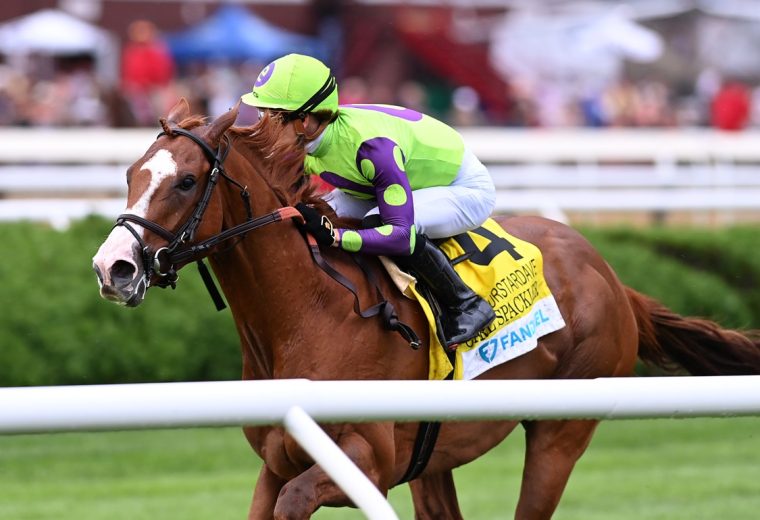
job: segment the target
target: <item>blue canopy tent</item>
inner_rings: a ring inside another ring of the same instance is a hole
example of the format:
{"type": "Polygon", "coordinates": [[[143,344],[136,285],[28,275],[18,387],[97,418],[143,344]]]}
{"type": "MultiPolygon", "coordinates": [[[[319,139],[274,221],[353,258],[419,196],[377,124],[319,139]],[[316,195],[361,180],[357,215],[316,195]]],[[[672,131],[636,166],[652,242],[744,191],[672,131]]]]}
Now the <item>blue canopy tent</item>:
{"type": "Polygon", "coordinates": [[[294,52],[311,55],[319,58],[323,57],[323,44],[317,39],[293,33],[277,27],[256,16],[243,7],[230,5],[218,9],[212,16],[195,26],[175,34],[167,36],[166,41],[173,56],[178,62],[228,60],[246,60],[253,59],[263,62],[267,62],[282,55],[294,52]]]}

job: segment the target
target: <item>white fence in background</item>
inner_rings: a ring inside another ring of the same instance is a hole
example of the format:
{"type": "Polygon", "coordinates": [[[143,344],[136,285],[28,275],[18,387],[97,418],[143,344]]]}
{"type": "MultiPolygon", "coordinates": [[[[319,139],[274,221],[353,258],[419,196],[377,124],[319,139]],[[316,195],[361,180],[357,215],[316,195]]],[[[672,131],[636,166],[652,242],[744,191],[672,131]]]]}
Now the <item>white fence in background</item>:
{"type": "MultiPolygon", "coordinates": [[[[522,130],[491,128],[462,129],[466,142],[489,168],[497,186],[497,212],[538,213],[565,221],[569,212],[645,211],[650,212],[691,211],[760,211],[760,132],[726,133],[709,130],[522,130]]],[[[114,217],[124,209],[125,169],[147,150],[157,133],[154,129],[7,129],[0,129],[0,220],[29,219],[47,221],[64,227],[70,219],[93,213],[114,217]]]]}
{"type": "Polygon", "coordinates": [[[619,419],[760,416],[760,376],[719,376],[711,377],[610,378],[588,380],[436,381],[323,381],[291,380],[8,388],[0,388],[0,433],[15,433],[110,430],[215,426],[282,424],[371,520],[397,518],[385,499],[318,426],[314,421],[329,422],[512,419],[619,419]]]}

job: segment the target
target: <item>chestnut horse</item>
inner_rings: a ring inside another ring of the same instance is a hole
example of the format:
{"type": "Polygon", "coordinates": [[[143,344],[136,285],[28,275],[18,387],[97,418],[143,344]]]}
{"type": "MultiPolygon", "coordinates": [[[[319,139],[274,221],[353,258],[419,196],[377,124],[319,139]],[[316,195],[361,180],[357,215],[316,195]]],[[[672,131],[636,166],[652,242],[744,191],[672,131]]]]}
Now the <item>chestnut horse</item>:
{"type": "MultiPolygon", "coordinates": [[[[419,333],[423,348],[414,351],[401,336],[383,326],[380,319],[363,319],[354,312],[354,296],[315,264],[304,236],[284,209],[302,200],[324,206],[304,181],[298,164],[304,156],[295,152],[275,154],[264,126],[233,128],[237,107],[208,124],[190,115],[183,99],[162,122],[164,131],[141,158],[129,168],[127,209],[93,259],[103,298],[134,307],[142,301],[148,286],[174,284],[175,269],[200,257],[208,257],[232,311],[241,342],[243,379],[301,378],[342,380],[427,379],[428,370],[428,327],[420,309],[393,286],[375,258],[368,260],[381,288],[401,319],[419,333]]],[[[661,367],[680,366],[695,375],[760,374],[760,340],[704,320],[680,317],[649,298],[623,286],[610,267],[581,235],[565,225],[541,218],[521,217],[498,220],[509,233],[537,245],[544,254],[545,276],[567,326],[542,338],[537,348],[480,376],[487,379],[594,378],[632,375],[637,357],[661,367]]],[[[351,506],[349,498],[280,426],[243,428],[248,441],[264,462],[254,492],[249,518],[306,519],[321,506],[351,506]]],[[[590,420],[524,421],[526,455],[516,518],[549,518],[557,506],[572,469],[588,445],[598,422],[590,420]]],[[[445,422],[424,472],[410,483],[417,518],[461,518],[451,469],[472,461],[500,443],[520,421],[445,422]]],[[[402,479],[411,461],[418,423],[325,424],[325,431],[384,494],[402,479]]],[[[350,254],[328,247],[323,257],[356,286],[362,309],[377,303],[377,292],[350,254]]]]}

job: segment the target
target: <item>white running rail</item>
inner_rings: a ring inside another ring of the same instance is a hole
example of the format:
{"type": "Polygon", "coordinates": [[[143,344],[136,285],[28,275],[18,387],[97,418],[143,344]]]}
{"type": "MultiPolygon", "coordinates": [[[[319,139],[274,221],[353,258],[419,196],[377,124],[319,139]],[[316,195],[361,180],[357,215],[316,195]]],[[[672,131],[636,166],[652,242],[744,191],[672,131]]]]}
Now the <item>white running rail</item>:
{"type": "Polygon", "coordinates": [[[302,446],[345,491],[371,520],[397,518],[381,495],[347,458],[312,421],[333,422],[504,419],[617,419],[760,416],[760,376],[717,376],[708,377],[619,378],[583,380],[457,381],[323,381],[291,380],[40,387],[0,388],[0,433],[165,428],[212,426],[283,424],[302,446]]]}

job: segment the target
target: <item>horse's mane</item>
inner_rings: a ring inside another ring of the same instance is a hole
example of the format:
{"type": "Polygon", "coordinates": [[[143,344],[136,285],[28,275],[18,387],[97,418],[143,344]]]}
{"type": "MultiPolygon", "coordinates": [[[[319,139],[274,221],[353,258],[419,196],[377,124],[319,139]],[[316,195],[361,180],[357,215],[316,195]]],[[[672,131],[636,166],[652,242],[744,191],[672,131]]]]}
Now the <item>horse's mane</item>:
{"type": "Polygon", "coordinates": [[[262,165],[260,173],[282,204],[292,206],[300,202],[311,205],[334,220],[336,216],[332,209],[317,192],[317,188],[304,173],[303,168],[306,151],[301,140],[283,144],[279,137],[284,128],[281,118],[271,117],[268,112],[260,121],[251,126],[231,127],[227,133],[233,144],[241,144],[240,150],[254,155],[256,162],[262,165]]]}
{"type": "MultiPolygon", "coordinates": [[[[237,150],[245,156],[252,164],[260,166],[255,169],[268,185],[283,206],[292,206],[300,202],[312,205],[335,222],[340,221],[342,227],[356,227],[357,223],[350,219],[339,219],[332,208],[317,194],[317,187],[308,180],[303,171],[303,164],[306,153],[305,149],[300,141],[288,144],[282,144],[279,138],[283,125],[281,119],[267,114],[254,125],[229,128],[226,134],[230,139],[230,146],[237,146],[237,150]]],[[[192,115],[184,119],[176,126],[187,131],[207,124],[207,118],[200,115],[192,115]]],[[[172,127],[164,117],[159,120],[164,133],[172,135],[172,127]]]]}

